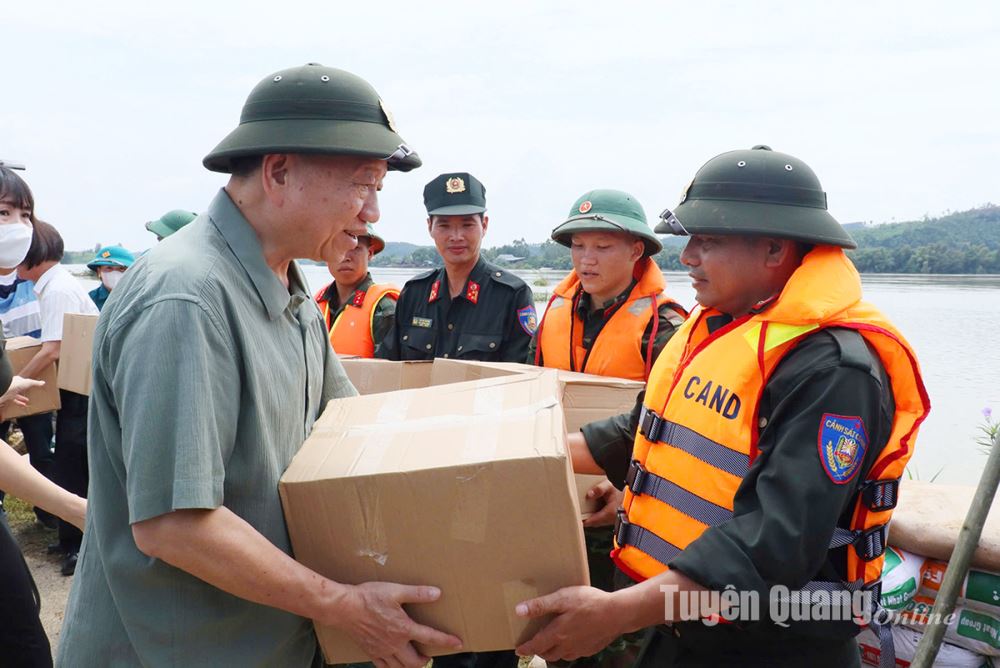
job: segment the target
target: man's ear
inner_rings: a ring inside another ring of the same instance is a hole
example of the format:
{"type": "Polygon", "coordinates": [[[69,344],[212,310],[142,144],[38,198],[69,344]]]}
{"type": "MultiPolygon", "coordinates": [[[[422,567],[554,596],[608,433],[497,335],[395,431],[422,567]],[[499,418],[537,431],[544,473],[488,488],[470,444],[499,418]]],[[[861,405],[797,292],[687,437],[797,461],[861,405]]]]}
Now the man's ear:
{"type": "Polygon", "coordinates": [[[489,222],[489,218],[486,214],[482,214],[482,224],[484,236],[486,234],[489,222]]]}
{"type": "Polygon", "coordinates": [[[275,205],[280,207],[284,202],[286,195],[286,189],[289,183],[290,172],[293,167],[294,158],[288,154],[267,154],[262,160],[260,172],[261,183],[265,194],[275,205]]]}
{"type": "Polygon", "coordinates": [[[639,261],[642,257],[644,253],[645,249],[645,243],[641,240],[635,240],[632,244],[632,249],[630,255],[630,261],[634,263],[639,261]]]}
{"type": "Polygon", "coordinates": [[[428,216],[427,221],[427,227],[429,235],[431,234],[433,223],[433,216],[428,216]]]}

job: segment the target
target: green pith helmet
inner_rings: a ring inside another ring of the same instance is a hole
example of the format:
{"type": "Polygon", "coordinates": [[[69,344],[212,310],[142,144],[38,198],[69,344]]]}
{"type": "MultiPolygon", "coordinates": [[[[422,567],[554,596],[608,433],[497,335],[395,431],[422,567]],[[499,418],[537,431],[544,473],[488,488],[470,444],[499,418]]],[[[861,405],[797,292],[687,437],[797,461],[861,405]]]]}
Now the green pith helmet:
{"type": "Polygon", "coordinates": [[[252,90],[243,107],[239,125],[204,158],[203,163],[208,170],[230,173],[233,158],[279,153],[353,155],[388,160],[390,170],[408,171],[421,165],[421,160],[396,132],[392,116],[373,87],[361,78],[345,71],[311,63],[303,66],[283,70],[266,77],[252,90]]]}
{"type": "Polygon", "coordinates": [[[655,229],[656,233],[722,235],[748,235],[787,238],[809,243],[856,248],[856,243],[827,210],[827,197],[816,175],[804,162],[790,155],[773,151],[768,146],[758,145],[749,150],[731,151],[712,158],[698,172],[682,196],[680,203],[672,213],[666,209],[655,229]]]}
{"type": "Polygon", "coordinates": [[[644,256],[652,256],[662,250],[662,243],[650,229],[643,209],[637,200],[631,195],[622,191],[605,189],[595,189],[584,194],[576,201],[570,211],[567,219],[552,231],[551,239],[567,247],[571,246],[572,235],[578,232],[599,231],[625,232],[640,238],[644,242],[645,248],[644,256]]]}
{"type": "Polygon", "coordinates": [[[118,244],[114,246],[109,246],[99,249],[94,258],[85,266],[92,271],[96,271],[99,266],[108,266],[119,267],[127,269],[135,262],[135,255],[118,244]]]}
{"type": "Polygon", "coordinates": [[[178,209],[170,211],[166,213],[158,219],[146,223],[145,226],[147,230],[155,234],[161,238],[165,238],[173,234],[196,218],[197,214],[193,212],[178,209]]]}
{"type": "Polygon", "coordinates": [[[373,256],[379,254],[385,247],[385,240],[375,232],[374,227],[370,222],[366,226],[367,233],[363,236],[369,237],[369,246],[373,251],[373,256]]]}

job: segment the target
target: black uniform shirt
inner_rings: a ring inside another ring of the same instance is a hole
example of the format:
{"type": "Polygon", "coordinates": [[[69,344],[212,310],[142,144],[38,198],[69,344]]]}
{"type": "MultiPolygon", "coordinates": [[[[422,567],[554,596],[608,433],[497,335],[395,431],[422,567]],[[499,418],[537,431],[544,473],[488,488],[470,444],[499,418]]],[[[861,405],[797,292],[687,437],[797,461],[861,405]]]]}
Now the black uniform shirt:
{"type": "Polygon", "coordinates": [[[532,291],[522,280],[505,270],[498,268],[480,257],[459,295],[452,299],[445,268],[441,268],[417,276],[406,283],[397,302],[395,322],[376,354],[381,358],[393,360],[424,360],[439,357],[486,361],[525,362],[528,346],[537,324],[532,291]]]}
{"type": "MultiPolygon", "coordinates": [[[[759,453],[734,496],[734,518],[709,528],[668,564],[708,589],[721,591],[729,584],[738,590],[758,592],[765,614],[770,586],[780,584],[796,590],[812,579],[842,580],[845,547],[830,553],[828,546],[835,526],[848,526],[857,489],[888,439],[895,411],[889,380],[876,355],[856,332],[832,328],[809,336],[789,352],[771,375],[762,393],[759,414],[759,453]],[[870,441],[859,473],[847,484],[835,484],[824,469],[817,442],[825,414],[860,417],[870,441]]],[[[582,427],[591,454],[616,486],[622,489],[631,456],[642,398],[642,394],[632,412],[582,427]]],[[[859,630],[852,622],[793,624],[795,633],[850,636],[859,630]]],[[[783,633],[780,627],[768,626],[772,632],[783,633]]],[[[723,320],[710,325],[723,326],[723,320]]]]}

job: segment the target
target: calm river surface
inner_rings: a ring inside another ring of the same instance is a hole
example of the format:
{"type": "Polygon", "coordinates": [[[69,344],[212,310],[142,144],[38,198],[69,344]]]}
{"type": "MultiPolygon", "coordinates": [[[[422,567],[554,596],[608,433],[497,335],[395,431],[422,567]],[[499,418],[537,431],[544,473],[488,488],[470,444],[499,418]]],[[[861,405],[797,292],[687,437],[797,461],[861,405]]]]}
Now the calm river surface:
{"type": "MultiPolygon", "coordinates": [[[[939,482],[974,484],[978,479],[986,459],[975,442],[983,418],[982,409],[990,406],[997,416],[1000,412],[1000,276],[935,275],[863,275],[864,297],[884,311],[917,350],[933,409],[921,429],[909,470],[912,477],[929,480],[936,475],[939,482]]],[[[565,272],[520,270],[515,272],[533,287],[538,299],[544,299],[565,272]]],[[[671,272],[667,274],[669,294],[687,307],[694,305],[694,293],[685,273],[671,272]]],[[[420,270],[376,267],[372,273],[377,282],[391,282],[400,286],[420,270]]],[[[331,280],[324,266],[303,266],[312,290],[317,290],[331,280]]],[[[539,315],[546,304],[539,302],[539,315]]],[[[91,287],[97,282],[83,279],[91,287]]]]}

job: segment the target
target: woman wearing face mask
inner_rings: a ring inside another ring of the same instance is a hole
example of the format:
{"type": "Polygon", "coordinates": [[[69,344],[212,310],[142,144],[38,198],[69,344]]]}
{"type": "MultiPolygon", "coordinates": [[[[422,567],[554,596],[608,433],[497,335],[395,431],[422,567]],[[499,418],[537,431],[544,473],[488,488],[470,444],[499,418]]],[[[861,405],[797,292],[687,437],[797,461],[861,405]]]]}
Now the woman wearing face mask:
{"type": "MultiPolygon", "coordinates": [[[[49,642],[39,618],[40,600],[30,572],[5,522],[0,519],[0,656],[4,665],[51,666],[52,660],[49,642]]],[[[82,528],[86,509],[85,500],[58,487],[30,466],[5,443],[0,441],[0,488],[50,511],[82,528]]],[[[21,178],[0,164],[0,274],[9,273],[23,261],[32,243],[33,199],[30,190],[21,178]]],[[[29,402],[24,394],[33,387],[42,385],[41,381],[14,376],[0,336],[0,415],[10,404],[25,405],[29,402]]]]}
{"type": "Polygon", "coordinates": [[[88,268],[96,273],[102,284],[88,293],[99,310],[103,309],[104,304],[111,292],[122,278],[125,272],[135,261],[134,254],[119,245],[101,248],[91,262],[87,264],[88,268]]]}

